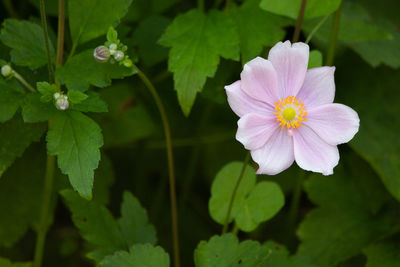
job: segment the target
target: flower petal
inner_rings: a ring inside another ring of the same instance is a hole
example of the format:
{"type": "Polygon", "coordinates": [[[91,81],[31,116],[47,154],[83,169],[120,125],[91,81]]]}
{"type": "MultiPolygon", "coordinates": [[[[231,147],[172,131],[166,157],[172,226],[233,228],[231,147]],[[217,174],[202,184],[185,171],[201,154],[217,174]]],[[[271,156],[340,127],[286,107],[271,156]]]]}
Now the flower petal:
{"type": "Polygon", "coordinates": [[[257,114],[252,113],[242,116],[238,122],[238,130],[236,134],[236,139],[243,144],[246,149],[251,150],[257,149],[263,146],[268,140],[274,132],[279,126],[274,115],[272,114],[268,117],[259,115],[257,114]]]}
{"type": "Polygon", "coordinates": [[[328,144],[317,135],[312,129],[305,125],[304,125],[293,131],[294,147],[294,154],[296,162],[302,169],[310,171],[322,173],[324,175],[329,175],[333,174],[333,168],[338,164],[339,158],[339,153],[337,147],[333,145],[328,144]]]}
{"type": "Polygon", "coordinates": [[[349,107],[342,104],[338,104],[334,103],[316,107],[308,110],[307,115],[307,120],[305,123],[326,142],[332,145],[336,145],[348,142],[351,140],[358,131],[360,121],[358,115],[354,110],[349,107]]]}
{"type": "Polygon", "coordinates": [[[239,80],[230,85],[224,87],[226,91],[228,98],[228,102],[233,111],[240,117],[244,115],[249,113],[266,114],[270,114],[274,113],[273,108],[267,104],[263,102],[258,101],[249,96],[244,92],[242,91],[241,86],[241,81],[239,80]]]}
{"type": "Polygon", "coordinates": [[[290,41],[283,42],[285,43],[279,42],[270,50],[268,58],[271,62],[275,69],[278,76],[279,94],[280,98],[285,98],[288,96],[296,96],[300,89],[303,83],[306,73],[308,65],[309,55],[309,45],[302,43],[295,43],[291,45],[290,41]]]}
{"type": "Polygon", "coordinates": [[[333,102],[335,94],[335,86],[334,77],[335,67],[319,67],[313,68],[307,71],[303,85],[297,96],[301,100],[305,103],[306,108],[315,107],[320,105],[329,104],[333,102]]]}
{"type": "Polygon", "coordinates": [[[273,133],[264,146],[258,149],[251,151],[252,159],[260,166],[256,174],[263,174],[274,175],[279,173],[291,166],[294,160],[293,143],[292,137],[289,136],[286,131],[279,128],[277,128],[273,133]]]}
{"type": "Polygon", "coordinates": [[[242,83],[241,87],[243,91],[253,98],[264,102],[274,106],[274,103],[279,99],[278,92],[278,84],[277,75],[275,70],[271,62],[267,60],[260,57],[256,57],[256,58],[252,60],[245,64],[242,72],[241,73],[241,79],[242,83]]]}

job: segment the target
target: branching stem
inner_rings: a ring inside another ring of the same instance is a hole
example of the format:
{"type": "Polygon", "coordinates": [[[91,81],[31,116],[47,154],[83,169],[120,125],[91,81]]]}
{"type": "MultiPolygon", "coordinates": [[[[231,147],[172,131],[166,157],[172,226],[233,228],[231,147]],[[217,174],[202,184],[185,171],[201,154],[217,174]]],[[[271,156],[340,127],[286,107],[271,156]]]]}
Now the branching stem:
{"type": "Polygon", "coordinates": [[[13,73],[13,77],[15,78],[25,86],[29,91],[34,92],[36,91],[34,87],[29,84],[20,74],[15,71],[13,73]]]}

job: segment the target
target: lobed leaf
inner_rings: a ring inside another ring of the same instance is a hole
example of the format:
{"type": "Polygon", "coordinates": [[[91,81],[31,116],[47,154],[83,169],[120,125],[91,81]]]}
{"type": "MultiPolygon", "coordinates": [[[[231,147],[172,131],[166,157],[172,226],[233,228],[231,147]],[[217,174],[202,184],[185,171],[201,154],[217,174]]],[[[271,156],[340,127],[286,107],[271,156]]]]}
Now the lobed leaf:
{"type": "MultiPolygon", "coordinates": [[[[276,14],[286,16],[296,20],[298,17],[302,1],[303,0],[261,0],[260,7],[265,10],[276,14]]],[[[329,14],[335,11],[339,6],[342,0],[307,0],[305,10],[304,19],[308,19],[325,15],[329,14]]]]}
{"type": "Polygon", "coordinates": [[[133,0],[115,0],[111,1],[105,0],[68,0],[69,18],[69,22],[72,40],[75,46],[106,34],[110,26],[117,26],[121,18],[124,17],[132,1],[133,0]]]}
{"type": "Polygon", "coordinates": [[[81,196],[90,199],[92,196],[92,189],[93,185],[94,171],[98,166],[100,159],[100,148],[103,144],[103,139],[100,127],[93,120],[79,112],[75,111],[68,111],[64,112],[57,112],[51,124],[46,138],[47,142],[47,149],[49,154],[58,156],[58,165],[63,173],[68,175],[71,184],[74,189],[78,191],[81,196]]]}
{"type": "Polygon", "coordinates": [[[45,125],[39,124],[24,124],[22,120],[18,118],[15,118],[5,123],[1,124],[0,131],[0,177],[5,171],[13,162],[17,157],[21,156],[27,147],[33,142],[38,141],[43,134],[45,130],[45,125]]]}
{"type": "MultiPolygon", "coordinates": [[[[47,64],[47,60],[44,37],[42,27],[36,24],[28,21],[21,21],[14,19],[6,19],[3,23],[3,28],[0,34],[0,40],[6,45],[11,48],[11,61],[17,65],[28,67],[32,69],[36,69],[47,64]]],[[[49,40],[51,57],[54,59],[55,55],[54,48],[51,41],[49,40]]]]}
{"type": "Polygon", "coordinates": [[[174,85],[177,92],[180,105],[184,114],[188,116],[196,98],[196,94],[201,91],[208,77],[213,77],[217,69],[221,57],[228,59],[239,60],[239,37],[234,23],[228,15],[220,11],[212,10],[206,14],[196,8],[187,13],[177,16],[159,40],[159,43],[167,47],[171,47],[169,54],[168,67],[174,74],[174,85]]]}
{"type": "Polygon", "coordinates": [[[101,267],[134,267],[138,266],[149,267],[168,267],[170,266],[168,254],[159,246],[155,247],[149,244],[139,244],[131,247],[129,253],[125,251],[117,251],[114,255],[108,256],[103,259],[100,264],[101,267]]]}
{"type": "MultiPolygon", "coordinates": [[[[242,180],[237,190],[230,215],[229,222],[234,220],[239,229],[249,232],[257,228],[259,224],[273,217],[282,207],[284,203],[284,196],[279,186],[274,182],[266,181],[256,184],[255,171],[250,167],[246,167],[242,180]]],[[[211,197],[209,203],[209,209],[211,217],[220,224],[224,224],[226,219],[231,198],[242,168],[243,163],[239,162],[233,162],[224,166],[218,173],[212,185],[211,192],[211,197]]]]}
{"type": "Polygon", "coordinates": [[[73,215],[72,217],[75,225],[80,229],[82,237],[97,248],[88,254],[88,257],[99,262],[106,256],[121,250],[126,250],[130,247],[139,244],[156,244],[156,236],[155,229],[148,221],[147,213],[136,198],[130,192],[124,192],[124,198],[121,207],[121,218],[115,220],[111,213],[102,205],[97,202],[85,200],[71,190],[64,190],[61,193],[73,215]]]}

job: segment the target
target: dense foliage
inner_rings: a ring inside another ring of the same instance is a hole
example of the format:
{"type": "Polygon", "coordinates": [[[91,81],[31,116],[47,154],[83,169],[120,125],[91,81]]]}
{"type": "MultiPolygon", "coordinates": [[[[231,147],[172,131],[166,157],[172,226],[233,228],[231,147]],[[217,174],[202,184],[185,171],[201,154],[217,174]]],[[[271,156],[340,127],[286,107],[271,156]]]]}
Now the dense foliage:
{"type": "Polygon", "coordinates": [[[217,0],[213,1],[143,0],[3,0],[1,4],[0,57],[0,239],[0,267],[79,266],[123,267],[128,266],[168,267],[179,266],[209,267],[213,266],[314,267],[339,266],[400,267],[400,92],[400,30],[399,3],[395,0],[308,0],[302,10],[303,0],[217,0]],[[244,64],[257,56],[267,58],[269,49],[279,41],[291,39],[296,29],[301,31],[299,41],[310,43],[309,68],[335,64],[336,101],[348,105],[357,111],[361,121],[359,132],[350,143],[339,146],[340,162],[330,177],[307,172],[294,165],[276,176],[256,175],[257,165],[249,159],[248,153],[235,138],[238,118],[229,107],[224,87],[239,79],[244,64]],[[178,225],[174,219],[175,205],[178,212],[178,225]],[[179,245],[176,238],[179,230],[179,245]]]}

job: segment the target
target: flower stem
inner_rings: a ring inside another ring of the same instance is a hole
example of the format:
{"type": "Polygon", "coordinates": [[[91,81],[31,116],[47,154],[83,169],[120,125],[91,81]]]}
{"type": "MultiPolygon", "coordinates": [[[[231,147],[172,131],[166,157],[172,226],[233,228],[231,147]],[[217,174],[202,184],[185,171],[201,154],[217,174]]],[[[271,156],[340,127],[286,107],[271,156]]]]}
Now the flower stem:
{"type": "Polygon", "coordinates": [[[36,91],[34,87],[29,84],[20,74],[15,71],[14,70],[13,77],[15,78],[23,84],[29,91],[34,92],[36,91]]]}
{"type": "Polygon", "coordinates": [[[169,173],[170,195],[171,206],[172,224],[173,241],[174,255],[174,259],[175,267],[180,267],[179,244],[178,221],[178,216],[176,194],[175,176],[174,169],[173,154],[170,128],[165,109],[160,97],[154,86],[145,74],[133,63],[133,68],[137,71],[138,75],[142,81],[149,90],[153,97],[160,113],[164,129],[165,136],[167,148],[167,153],[169,173]]]}
{"type": "Polygon", "coordinates": [[[307,44],[309,43],[313,36],[326,21],[330,16],[330,14],[327,15],[316,25],[308,36],[305,42],[307,44]]]}
{"type": "MultiPolygon", "coordinates": [[[[65,22],[65,0],[59,0],[59,6],[58,27],[57,48],[56,69],[61,66],[63,61],[64,43],[65,22]]],[[[54,77],[57,88],[57,91],[60,91],[60,84],[58,80],[54,77]]]]}
{"type": "Polygon", "coordinates": [[[239,228],[237,224],[235,222],[232,232],[236,237],[239,231],[239,228]]]}
{"type": "Polygon", "coordinates": [[[12,0],[3,0],[3,4],[5,7],[9,15],[14,18],[18,18],[18,14],[16,13],[11,1],[12,0]]]}
{"type": "Polygon", "coordinates": [[[240,184],[242,179],[244,175],[245,170],[250,159],[250,152],[247,152],[246,156],[243,162],[242,168],[239,176],[233,191],[232,196],[229,203],[227,214],[224,224],[222,232],[222,234],[225,234],[226,233],[228,229],[229,221],[231,214],[235,197],[240,184]]]}
{"type": "MultiPolygon", "coordinates": [[[[52,155],[47,154],[46,168],[44,190],[41,209],[41,213],[40,222],[38,230],[34,256],[33,267],[41,267],[44,252],[44,248],[48,229],[50,207],[53,188],[55,165],[56,157],[52,155]]],[[[59,0],[59,9],[58,32],[57,55],[56,68],[62,65],[63,55],[64,33],[64,23],[65,19],[64,10],[64,0],[59,0]]],[[[60,89],[60,85],[54,76],[54,72],[50,72],[52,68],[51,62],[48,61],[49,65],[49,69],[50,81],[53,77],[56,82],[58,91],[60,89]]],[[[47,51],[48,59],[50,58],[50,54],[48,46],[47,26],[46,26],[45,34],[45,38],[47,41],[46,47],[47,51]]],[[[43,24],[42,7],[43,3],[44,22],[45,18],[44,4],[43,0],[41,0],[41,12],[42,22],[43,24]]],[[[48,125],[50,128],[51,121],[49,121],[48,125]]]]}
{"type": "Polygon", "coordinates": [[[33,267],[40,267],[42,262],[44,250],[45,241],[48,228],[49,224],[49,210],[51,201],[53,182],[54,178],[55,162],[55,156],[47,155],[45,179],[44,189],[42,202],[41,209],[41,213],[40,222],[37,235],[38,234],[36,242],[34,259],[33,263],[33,267]]]}
{"type": "Polygon", "coordinates": [[[298,210],[299,208],[302,191],[302,185],[304,180],[306,176],[306,172],[302,170],[297,181],[296,187],[294,189],[288,216],[288,220],[286,232],[290,234],[289,236],[288,234],[288,240],[290,239],[291,241],[292,231],[296,224],[298,216],[298,210]]]}
{"type": "Polygon", "coordinates": [[[340,23],[341,9],[342,5],[341,3],[336,11],[332,27],[330,40],[327,52],[326,62],[325,62],[327,66],[332,66],[334,61],[335,50],[338,37],[340,23]]]}
{"type": "Polygon", "coordinates": [[[204,11],[205,7],[204,6],[204,0],[197,0],[197,4],[198,8],[202,11],[204,11]]]}
{"type": "Polygon", "coordinates": [[[44,36],[46,51],[47,58],[47,62],[49,74],[49,81],[53,81],[52,80],[54,77],[54,72],[53,67],[51,62],[51,58],[49,41],[48,30],[47,26],[46,13],[44,0],[40,0],[40,12],[41,20],[44,36]]]}
{"type": "Polygon", "coordinates": [[[298,41],[300,36],[301,28],[304,15],[305,11],[306,3],[307,2],[306,0],[302,0],[300,9],[299,14],[297,20],[295,31],[293,36],[292,43],[294,43],[298,41]]]}

